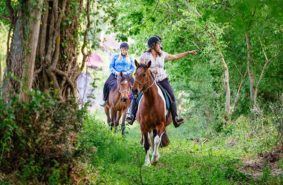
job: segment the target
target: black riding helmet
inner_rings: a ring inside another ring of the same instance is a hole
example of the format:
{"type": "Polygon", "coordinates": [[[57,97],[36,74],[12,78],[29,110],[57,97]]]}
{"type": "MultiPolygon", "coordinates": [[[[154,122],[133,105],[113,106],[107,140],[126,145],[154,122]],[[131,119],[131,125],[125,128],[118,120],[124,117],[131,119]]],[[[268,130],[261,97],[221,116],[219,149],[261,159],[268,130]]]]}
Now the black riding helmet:
{"type": "Polygon", "coordinates": [[[120,45],[120,49],[123,48],[129,49],[129,47],[128,43],[124,42],[123,41],[120,45]]]}
{"type": "Polygon", "coordinates": [[[158,36],[153,36],[149,38],[148,41],[148,48],[152,48],[153,47],[159,42],[161,42],[161,38],[158,36]]]}
{"type": "Polygon", "coordinates": [[[160,36],[156,35],[153,36],[156,37],[161,41],[159,42],[162,42],[162,40],[160,36]]]}

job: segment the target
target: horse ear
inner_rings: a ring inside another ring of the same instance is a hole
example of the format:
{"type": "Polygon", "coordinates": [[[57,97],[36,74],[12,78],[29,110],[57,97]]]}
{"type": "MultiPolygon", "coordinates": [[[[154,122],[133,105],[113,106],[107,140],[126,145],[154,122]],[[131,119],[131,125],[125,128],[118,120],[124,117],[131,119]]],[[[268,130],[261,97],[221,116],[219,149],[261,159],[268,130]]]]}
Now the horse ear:
{"type": "Polygon", "coordinates": [[[123,72],[120,72],[119,75],[121,78],[123,76],[123,72]]]}
{"type": "Polygon", "coordinates": [[[137,69],[139,66],[139,64],[135,58],[135,65],[137,69]]]}
{"type": "Polygon", "coordinates": [[[150,68],[151,64],[151,62],[150,60],[147,64],[147,68],[150,68]]]}

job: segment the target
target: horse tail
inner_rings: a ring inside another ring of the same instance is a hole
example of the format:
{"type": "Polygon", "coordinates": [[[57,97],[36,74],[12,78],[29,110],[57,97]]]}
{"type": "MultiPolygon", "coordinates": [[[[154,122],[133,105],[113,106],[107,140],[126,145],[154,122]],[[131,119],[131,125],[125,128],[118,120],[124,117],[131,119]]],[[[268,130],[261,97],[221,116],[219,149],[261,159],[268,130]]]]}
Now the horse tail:
{"type": "Polygon", "coordinates": [[[168,136],[165,130],[164,133],[162,135],[160,147],[165,147],[169,145],[170,141],[168,136]]]}

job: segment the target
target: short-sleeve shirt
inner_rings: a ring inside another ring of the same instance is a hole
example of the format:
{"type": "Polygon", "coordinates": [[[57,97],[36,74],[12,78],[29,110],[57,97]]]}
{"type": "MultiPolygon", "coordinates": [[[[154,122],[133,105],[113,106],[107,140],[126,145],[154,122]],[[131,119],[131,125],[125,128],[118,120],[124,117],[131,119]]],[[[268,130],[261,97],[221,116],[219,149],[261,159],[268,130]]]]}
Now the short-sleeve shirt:
{"type": "Polygon", "coordinates": [[[140,59],[140,61],[143,61],[146,65],[150,60],[151,62],[151,64],[150,69],[155,76],[156,82],[161,81],[168,77],[167,73],[166,72],[164,67],[165,63],[165,58],[167,57],[168,53],[161,51],[161,55],[156,57],[154,60],[154,58],[151,53],[152,52],[147,52],[143,53],[140,59]]]}

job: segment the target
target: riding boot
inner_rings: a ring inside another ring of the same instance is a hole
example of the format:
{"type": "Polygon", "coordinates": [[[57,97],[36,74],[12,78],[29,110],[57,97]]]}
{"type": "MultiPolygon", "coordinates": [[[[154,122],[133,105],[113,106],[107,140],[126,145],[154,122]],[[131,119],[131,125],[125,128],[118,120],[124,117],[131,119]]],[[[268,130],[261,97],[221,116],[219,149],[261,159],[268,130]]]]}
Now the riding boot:
{"type": "Polygon", "coordinates": [[[138,93],[137,91],[136,91],[131,92],[133,93],[133,97],[129,110],[128,115],[126,119],[126,121],[129,122],[127,123],[131,125],[133,124],[135,120],[136,114],[138,107],[137,99],[138,93]]]}
{"type": "Polygon", "coordinates": [[[176,103],[174,102],[172,102],[171,105],[171,111],[174,127],[175,125],[175,128],[179,127],[183,122],[184,124],[184,119],[178,116],[177,111],[176,103]]]}
{"type": "Polygon", "coordinates": [[[104,84],[103,93],[103,101],[100,105],[100,106],[105,107],[105,105],[106,105],[108,100],[109,92],[110,91],[107,83],[104,84]]]}
{"type": "Polygon", "coordinates": [[[125,136],[125,132],[126,134],[125,130],[126,128],[125,123],[123,123],[121,124],[122,136],[125,136]]]}

